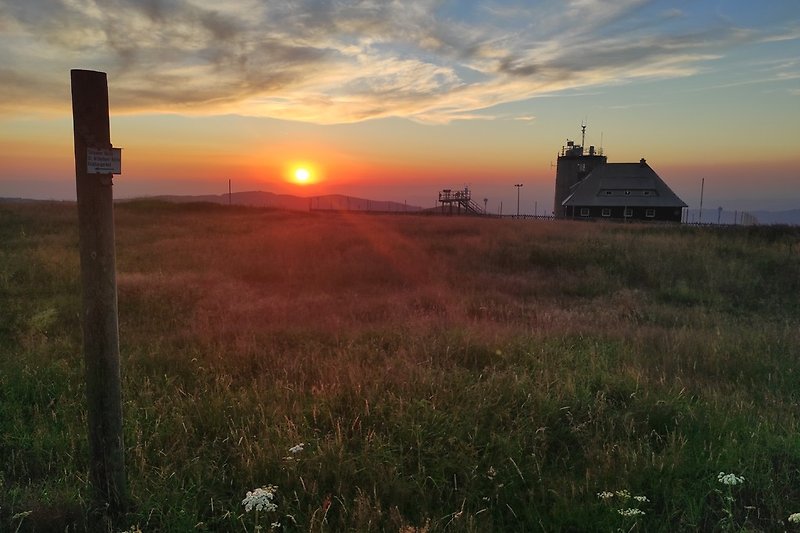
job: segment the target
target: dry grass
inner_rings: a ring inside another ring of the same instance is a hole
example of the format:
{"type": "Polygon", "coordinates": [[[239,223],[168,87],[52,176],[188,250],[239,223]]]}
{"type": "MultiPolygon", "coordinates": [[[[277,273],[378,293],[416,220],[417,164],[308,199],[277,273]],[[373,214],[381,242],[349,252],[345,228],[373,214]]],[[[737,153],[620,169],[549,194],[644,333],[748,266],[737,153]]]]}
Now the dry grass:
{"type": "MultiPolygon", "coordinates": [[[[278,519],[286,530],[422,531],[595,530],[711,530],[725,524],[726,512],[715,490],[717,471],[734,471],[747,477],[732,510],[739,525],[754,530],[775,530],[800,506],[800,444],[798,440],[798,294],[800,283],[796,230],[740,228],[725,232],[678,227],[529,222],[486,219],[288,213],[247,209],[138,203],[117,209],[118,278],[129,479],[136,506],[125,522],[149,530],[252,530],[255,523],[239,504],[246,491],[272,482],[280,487],[278,519]],[[609,512],[595,493],[621,487],[649,497],[644,516],[631,520],[609,512]],[[301,441],[307,445],[295,458],[286,450],[301,441]]],[[[47,208],[0,207],[4,248],[0,249],[0,291],[6,304],[0,312],[0,419],[9,420],[0,431],[0,453],[9,458],[0,472],[0,528],[32,527],[52,522],[80,529],[87,497],[78,302],[75,207],[54,205],[47,208]]]]}

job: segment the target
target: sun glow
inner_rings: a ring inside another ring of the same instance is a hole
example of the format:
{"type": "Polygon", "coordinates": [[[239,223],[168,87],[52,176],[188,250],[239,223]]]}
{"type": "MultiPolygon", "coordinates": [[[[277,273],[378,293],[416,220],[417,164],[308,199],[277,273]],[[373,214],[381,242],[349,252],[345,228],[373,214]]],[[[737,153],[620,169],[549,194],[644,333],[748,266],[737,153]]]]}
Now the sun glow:
{"type": "Polygon", "coordinates": [[[284,178],[286,182],[301,186],[317,184],[322,178],[319,168],[314,164],[307,161],[294,161],[287,164],[284,171],[284,178]]]}
{"type": "Polygon", "coordinates": [[[300,167],[294,170],[294,178],[297,183],[303,184],[308,183],[309,179],[310,179],[311,175],[309,170],[303,167],[300,167]]]}

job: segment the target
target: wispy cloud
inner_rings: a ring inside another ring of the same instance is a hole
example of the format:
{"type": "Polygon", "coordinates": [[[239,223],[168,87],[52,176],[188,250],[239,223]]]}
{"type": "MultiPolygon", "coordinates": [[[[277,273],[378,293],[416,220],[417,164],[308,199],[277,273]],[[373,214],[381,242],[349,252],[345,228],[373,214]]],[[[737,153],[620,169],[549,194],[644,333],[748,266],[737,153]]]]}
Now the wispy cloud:
{"type": "Polygon", "coordinates": [[[771,42],[780,42],[793,41],[800,40],[800,27],[796,26],[783,32],[765,36],[762,38],[762,42],[768,43],[771,42]]]}
{"type": "Polygon", "coordinates": [[[796,27],[769,34],[722,24],[683,26],[689,15],[647,0],[569,0],[538,2],[534,8],[515,0],[495,0],[475,6],[441,0],[367,0],[266,2],[259,0],[77,0],[0,0],[0,44],[5,52],[0,59],[0,112],[50,109],[64,112],[66,71],[70,68],[90,68],[109,72],[113,108],[118,112],[236,113],[326,123],[349,122],[396,115],[430,123],[486,117],[476,111],[566,89],[622,83],[641,78],[666,78],[693,75],[738,42],[784,39],[796,34],[796,27]]]}

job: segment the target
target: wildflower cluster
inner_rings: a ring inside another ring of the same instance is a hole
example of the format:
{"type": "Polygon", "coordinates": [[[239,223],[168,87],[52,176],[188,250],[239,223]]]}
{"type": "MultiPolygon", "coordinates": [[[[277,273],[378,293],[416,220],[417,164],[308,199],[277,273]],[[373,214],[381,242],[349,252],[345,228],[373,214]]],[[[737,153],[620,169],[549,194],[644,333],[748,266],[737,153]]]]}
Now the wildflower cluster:
{"type": "Polygon", "coordinates": [[[289,448],[288,451],[291,454],[282,458],[286,461],[290,461],[299,460],[298,455],[299,454],[304,451],[304,448],[307,444],[302,442],[298,444],[289,448]]]}
{"type": "Polygon", "coordinates": [[[724,515],[720,522],[723,528],[733,530],[737,528],[737,519],[734,512],[735,500],[733,493],[733,487],[744,483],[745,478],[732,473],[719,472],[716,480],[726,488],[716,490],[722,501],[722,511],[724,515]]]}
{"type": "Polygon", "coordinates": [[[647,514],[637,506],[650,501],[645,495],[633,495],[626,489],[614,491],[603,491],[597,493],[597,497],[605,502],[612,503],[616,503],[619,507],[615,510],[620,516],[627,517],[638,517],[647,514]]]}
{"type": "Polygon", "coordinates": [[[788,517],[788,521],[791,523],[795,523],[800,524],[800,513],[793,513],[788,517]]]}
{"type": "Polygon", "coordinates": [[[733,486],[738,485],[744,482],[745,478],[742,476],[738,476],[732,473],[727,474],[723,472],[720,472],[717,477],[718,481],[724,485],[733,486]]]}
{"type": "Polygon", "coordinates": [[[246,496],[242,501],[246,512],[249,512],[254,509],[257,511],[263,511],[271,512],[277,510],[277,506],[274,502],[277,486],[269,485],[265,487],[255,489],[247,492],[246,496]]]}

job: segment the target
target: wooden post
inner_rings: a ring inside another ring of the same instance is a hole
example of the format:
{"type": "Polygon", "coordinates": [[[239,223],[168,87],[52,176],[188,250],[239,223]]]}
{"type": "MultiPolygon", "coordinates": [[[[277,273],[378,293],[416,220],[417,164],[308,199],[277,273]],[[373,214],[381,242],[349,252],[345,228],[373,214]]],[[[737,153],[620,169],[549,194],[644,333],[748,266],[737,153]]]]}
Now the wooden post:
{"type": "Polygon", "coordinates": [[[127,499],[126,477],[124,465],[119,344],[112,185],[112,174],[88,174],[87,148],[111,149],[107,82],[106,73],[83,70],[71,70],[71,77],[79,234],[82,293],[82,316],[90,462],[90,480],[97,502],[112,521],[125,511],[127,499]]]}

